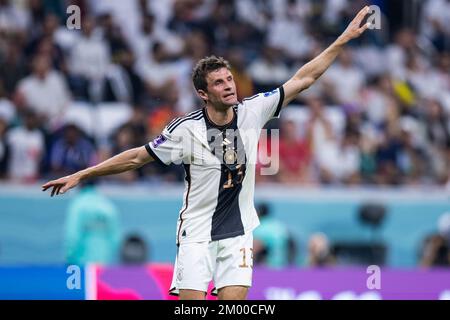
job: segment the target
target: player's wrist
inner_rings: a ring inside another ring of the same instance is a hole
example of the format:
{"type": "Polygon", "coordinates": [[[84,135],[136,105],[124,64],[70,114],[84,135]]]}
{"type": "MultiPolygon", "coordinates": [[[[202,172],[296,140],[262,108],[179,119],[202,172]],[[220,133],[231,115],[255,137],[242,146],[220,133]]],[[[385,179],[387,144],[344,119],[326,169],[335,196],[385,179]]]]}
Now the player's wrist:
{"type": "Polygon", "coordinates": [[[334,43],[335,46],[337,47],[341,47],[345,45],[345,44],[349,42],[350,39],[344,34],[342,34],[342,35],[338,37],[334,43]]]}
{"type": "Polygon", "coordinates": [[[89,178],[89,171],[87,168],[86,170],[80,171],[73,174],[72,176],[80,181],[87,180],[85,179],[89,178]]]}

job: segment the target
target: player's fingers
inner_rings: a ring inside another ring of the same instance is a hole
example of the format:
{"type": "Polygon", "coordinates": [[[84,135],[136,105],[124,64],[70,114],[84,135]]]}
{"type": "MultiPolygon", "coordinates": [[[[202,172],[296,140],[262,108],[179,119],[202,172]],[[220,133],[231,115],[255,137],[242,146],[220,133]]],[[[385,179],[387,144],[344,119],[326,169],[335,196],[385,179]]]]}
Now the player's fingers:
{"type": "Polygon", "coordinates": [[[370,11],[371,10],[369,6],[366,6],[360,10],[357,15],[357,17],[362,18],[360,17],[365,17],[370,11]]]}
{"type": "Polygon", "coordinates": [[[370,13],[370,8],[367,6],[364,7],[364,8],[360,10],[358,14],[356,16],[354,20],[358,25],[359,27],[359,25],[364,18],[369,11],[370,13]]]}
{"type": "Polygon", "coordinates": [[[44,189],[44,191],[48,189],[50,187],[54,185],[54,181],[50,181],[48,182],[43,185],[42,184],[42,188],[44,189]]]}
{"type": "Polygon", "coordinates": [[[61,188],[59,193],[62,194],[64,194],[69,188],[70,190],[70,188],[66,186],[61,188]]]}
{"type": "Polygon", "coordinates": [[[53,186],[52,192],[51,193],[51,197],[53,197],[54,196],[57,189],[57,186],[53,186]]]}
{"type": "Polygon", "coordinates": [[[63,194],[69,190],[73,188],[77,185],[77,183],[73,181],[70,181],[68,182],[63,185],[61,190],[60,193],[63,194]]]}
{"type": "Polygon", "coordinates": [[[358,32],[361,34],[366,30],[369,28],[370,24],[371,23],[365,23],[362,27],[358,29],[358,32]]]}
{"type": "Polygon", "coordinates": [[[42,187],[43,189],[43,191],[49,190],[48,189],[53,187],[57,185],[56,184],[52,184],[44,187],[42,187]]]}

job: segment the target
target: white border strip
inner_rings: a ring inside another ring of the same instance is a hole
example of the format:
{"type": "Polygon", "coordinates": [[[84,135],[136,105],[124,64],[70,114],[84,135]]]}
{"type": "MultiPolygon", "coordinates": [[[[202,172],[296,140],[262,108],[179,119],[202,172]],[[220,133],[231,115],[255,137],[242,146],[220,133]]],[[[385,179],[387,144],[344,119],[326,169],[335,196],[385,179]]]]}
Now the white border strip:
{"type": "Polygon", "coordinates": [[[94,264],[87,264],[85,267],[85,294],[86,300],[97,300],[97,288],[96,269],[96,265],[94,264]]]}

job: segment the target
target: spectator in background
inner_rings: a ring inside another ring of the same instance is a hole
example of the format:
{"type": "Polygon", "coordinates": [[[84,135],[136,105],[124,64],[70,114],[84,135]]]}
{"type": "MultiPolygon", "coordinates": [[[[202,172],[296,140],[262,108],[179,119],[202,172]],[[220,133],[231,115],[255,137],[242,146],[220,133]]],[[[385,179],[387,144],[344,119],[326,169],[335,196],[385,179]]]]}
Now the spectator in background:
{"type": "MultiPolygon", "coordinates": [[[[206,37],[206,42],[216,49],[216,52],[224,52],[230,48],[230,44],[231,30],[230,25],[237,23],[236,16],[239,9],[235,7],[239,1],[235,4],[229,1],[215,1],[211,9],[211,13],[201,24],[202,30],[206,37]]],[[[249,36],[245,42],[242,42],[239,46],[240,49],[244,49],[251,40],[249,36]]],[[[245,33],[245,29],[241,29],[241,32],[245,33]]]]}
{"type": "Polygon", "coordinates": [[[50,129],[56,129],[60,125],[65,109],[71,98],[63,76],[58,72],[51,68],[50,59],[47,55],[38,55],[33,58],[32,63],[33,73],[20,81],[16,97],[16,103],[18,107],[29,107],[37,113],[40,119],[40,124],[45,124],[50,129]]]}
{"type": "Polygon", "coordinates": [[[159,17],[155,17],[154,15],[147,13],[143,13],[141,19],[141,24],[140,29],[135,38],[131,39],[134,50],[136,54],[138,63],[144,61],[148,58],[152,59],[153,54],[151,50],[155,42],[164,42],[169,53],[175,56],[181,54],[184,44],[184,42],[182,38],[166,29],[158,25],[156,21],[159,17]]]}
{"type": "Polygon", "coordinates": [[[7,94],[7,90],[4,86],[1,76],[0,77],[0,118],[2,118],[8,123],[10,123],[14,121],[16,116],[16,108],[14,104],[9,99],[7,94]]]}
{"type": "Polygon", "coordinates": [[[168,86],[176,86],[177,71],[176,63],[172,60],[171,55],[163,42],[155,41],[150,49],[150,53],[146,60],[142,64],[140,70],[141,76],[147,83],[151,92],[158,92],[168,86]]]}
{"type": "Polygon", "coordinates": [[[6,43],[5,53],[0,55],[0,78],[3,83],[4,89],[4,93],[3,93],[6,97],[11,98],[12,94],[16,91],[16,87],[20,80],[26,75],[27,69],[27,64],[23,52],[23,48],[20,43],[18,37],[11,37],[6,43]]]}
{"type": "Polygon", "coordinates": [[[71,89],[77,92],[77,96],[83,99],[96,102],[100,100],[102,94],[104,78],[111,61],[110,52],[107,44],[101,35],[96,32],[96,26],[94,18],[85,15],[82,20],[82,33],[79,39],[76,41],[74,47],[70,50],[71,54],[69,66],[71,89]]]}
{"type": "Polygon", "coordinates": [[[232,48],[228,53],[230,64],[231,62],[232,67],[231,71],[234,77],[236,85],[238,97],[239,101],[246,97],[251,97],[255,92],[252,79],[246,70],[246,63],[244,53],[241,49],[237,48],[232,48]]]}
{"type": "Polygon", "coordinates": [[[105,81],[102,90],[101,101],[116,102],[118,101],[130,104],[138,103],[142,88],[142,83],[140,78],[134,70],[135,57],[131,49],[130,44],[125,37],[122,29],[118,24],[114,23],[113,15],[110,13],[104,13],[99,18],[99,29],[101,30],[102,36],[110,54],[112,63],[107,66],[105,73],[105,81]]]}
{"type": "Polygon", "coordinates": [[[333,131],[332,124],[326,116],[324,110],[325,107],[322,100],[316,96],[311,96],[307,101],[307,105],[309,109],[309,118],[307,122],[307,126],[306,131],[307,139],[311,142],[314,153],[317,152],[316,148],[319,148],[322,143],[326,140],[328,136],[333,135],[333,131]]]}
{"type": "MultiPolygon", "coordinates": [[[[117,55],[117,64],[113,67],[109,68],[107,78],[109,85],[110,92],[106,88],[106,92],[102,95],[107,97],[109,92],[112,95],[116,101],[121,101],[130,104],[138,104],[143,101],[142,97],[144,88],[143,82],[134,69],[135,59],[133,53],[125,50],[118,54],[117,55]]],[[[108,100],[113,102],[113,99],[108,100]]]]}
{"type": "Polygon", "coordinates": [[[450,27],[448,23],[450,20],[450,5],[449,1],[443,0],[429,0],[424,3],[424,7],[422,13],[422,31],[424,36],[428,38],[439,51],[450,50],[450,27]]]}
{"type": "Polygon", "coordinates": [[[414,139],[413,128],[408,128],[408,125],[403,125],[400,137],[400,144],[401,144],[399,152],[397,159],[398,166],[401,173],[403,177],[402,182],[405,184],[416,185],[421,182],[420,178],[424,176],[426,169],[426,162],[424,158],[424,154],[422,149],[415,143],[414,139]]]}
{"type": "Polygon", "coordinates": [[[253,252],[255,261],[259,261],[270,267],[277,268],[285,267],[290,263],[289,258],[290,254],[289,250],[290,246],[290,240],[291,236],[286,226],[280,221],[272,216],[271,217],[269,206],[264,203],[259,205],[257,211],[260,221],[260,226],[254,230],[254,239],[257,241],[253,252]],[[265,258],[261,258],[262,255],[265,258]]]}
{"type": "Polygon", "coordinates": [[[305,0],[301,4],[294,0],[286,0],[284,4],[276,8],[281,11],[280,14],[272,19],[268,26],[267,35],[267,43],[272,47],[280,49],[285,57],[292,61],[304,58],[309,54],[313,44],[313,42],[307,30],[305,15],[309,13],[309,7],[305,0]]]}
{"type": "Polygon", "coordinates": [[[23,114],[24,124],[14,128],[8,131],[6,140],[9,147],[10,155],[8,162],[8,175],[10,179],[19,182],[27,182],[25,183],[35,182],[39,177],[41,161],[45,152],[45,146],[44,135],[39,129],[39,122],[38,117],[35,111],[28,109],[23,114]]]}
{"type": "Polygon", "coordinates": [[[85,183],[69,205],[65,229],[65,257],[68,264],[84,265],[90,263],[112,264],[118,261],[119,248],[120,244],[119,214],[117,209],[113,203],[99,192],[94,186],[95,182],[91,181],[85,183]]]}
{"type": "Polygon", "coordinates": [[[399,125],[400,121],[400,116],[399,118],[400,111],[397,105],[393,105],[388,111],[386,120],[383,126],[383,131],[380,135],[377,147],[376,156],[377,165],[376,182],[382,185],[397,185],[401,183],[401,176],[398,163],[402,145],[401,144],[401,129],[399,125]]]}
{"type": "Polygon", "coordinates": [[[96,150],[94,146],[90,140],[86,138],[84,134],[76,124],[67,124],[63,130],[63,136],[57,140],[52,147],[50,156],[51,168],[53,174],[70,174],[91,165],[95,162],[96,150]]]}
{"type": "Polygon", "coordinates": [[[25,48],[25,52],[27,56],[45,55],[49,57],[52,67],[60,71],[65,71],[65,63],[64,65],[65,58],[62,49],[59,45],[56,40],[57,36],[56,36],[60,22],[58,17],[52,13],[47,13],[44,18],[42,25],[42,29],[32,37],[28,39],[29,41],[25,48]]]}
{"type": "Polygon", "coordinates": [[[304,141],[298,137],[296,130],[296,124],[290,120],[281,122],[281,136],[279,144],[279,162],[280,160],[279,177],[281,183],[301,183],[305,184],[311,182],[311,177],[309,177],[310,171],[311,150],[310,149],[309,141],[304,141]]]}
{"type": "Polygon", "coordinates": [[[447,162],[447,153],[450,148],[450,136],[449,121],[450,117],[446,114],[441,104],[435,100],[431,100],[426,103],[425,127],[428,144],[426,146],[428,155],[430,160],[431,174],[438,183],[445,183],[449,169],[449,165],[447,162]]]}
{"type": "Polygon", "coordinates": [[[376,135],[374,127],[365,125],[361,131],[361,135],[359,143],[360,157],[360,169],[359,167],[361,182],[364,184],[375,184],[375,176],[377,169],[376,153],[377,149],[377,141],[375,137],[376,135]]]}
{"type": "Polygon", "coordinates": [[[8,127],[8,122],[0,115],[0,180],[6,179],[7,175],[8,162],[9,154],[9,147],[6,138],[6,134],[8,127]]]}
{"type": "Polygon", "coordinates": [[[120,260],[122,264],[131,265],[145,264],[149,260],[148,255],[148,246],[144,238],[138,234],[129,234],[122,243],[120,253],[120,260]]]}
{"type": "Polygon", "coordinates": [[[117,55],[124,51],[129,51],[129,44],[126,39],[120,26],[114,22],[113,16],[110,12],[106,12],[98,17],[97,24],[105,43],[108,47],[108,50],[110,54],[112,62],[113,61],[117,60],[117,55]]]}
{"type": "Polygon", "coordinates": [[[365,84],[365,77],[363,72],[358,68],[354,64],[351,50],[347,48],[343,50],[338,59],[338,63],[332,66],[324,76],[323,83],[327,89],[328,93],[332,98],[334,104],[345,105],[355,105],[359,104],[362,89],[365,84]]]}
{"type": "Polygon", "coordinates": [[[405,74],[405,79],[408,84],[413,89],[414,93],[423,98],[431,98],[439,95],[440,85],[444,82],[434,78],[438,76],[438,75],[426,59],[422,57],[419,53],[415,52],[407,55],[405,74]]]}
{"type": "Polygon", "coordinates": [[[397,185],[401,183],[400,174],[397,161],[401,150],[401,142],[398,135],[391,131],[383,136],[378,146],[376,154],[377,168],[376,178],[375,179],[377,184],[384,185],[397,185]]]}
{"type": "Polygon", "coordinates": [[[450,51],[441,54],[437,59],[436,64],[435,62],[436,67],[435,71],[434,78],[436,82],[437,92],[439,95],[435,96],[444,104],[444,107],[447,111],[447,113],[450,113],[450,51]]]}
{"type": "Polygon", "coordinates": [[[393,81],[389,74],[385,73],[373,79],[373,85],[370,85],[365,91],[362,97],[363,101],[362,102],[367,120],[373,125],[378,128],[380,128],[386,120],[390,108],[396,108],[396,104],[393,86],[393,81]]]}
{"type": "MultiPolygon", "coordinates": [[[[144,81],[152,99],[157,101],[162,100],[162,106],[166,103],[170,103],[174,109],[181,113],[188,111],[192,108],[193,95],[189,92],[191,89],[191,85],[187,86],[186,79],[191,70],[192,65],[190,61],[184,60],[174,60],[171,54],[167,49],[163,42],[154,42],[152,49],[153,56],[142,63],[139,70],[140,74],[144,81]]],[[[196,41],[194,38],[189,39],[196,41]]]]}
{"type": "Polygon", "coordinates": [[[450,146],[450,130],[448,127],[448,123],[449,117],[442,106],[438,101],[434,100],[428,100],[426,106],[426,112],[427,112],[425,121],[427,136],[429,143],[430,143],[438,148],[442,148],[450,146]]]}
{"type": "Polygon", "coordinates": [[[143,83],[140,78],[134,70],[133,66],[134,64],[134,57],[131,51],[125,50],[116,54],[117,63],[110,65],[107,70],[102,90],[101,100],[107,102],[120,102],[128,104],[133,104],[141,102],[141,98],[143,87],[143,83]]]}
{"type": "Polygon", "coordinates": [[[133,130],[137,145],[142,145],[147,141],[149,136],[148,129],[146,121],[147,121],[147,114],[144,108],[138,105],[133,108],[133,113],[132,115],[126,124],[130,126],[133,130]]]}
{"type": "Polygon", "coordinates": [[[314,164],[316,168],[318,177],[323,184],[333,184],[352,181],[359,169],[359,155],[356,143],[357,135],[347,133],[342,141],[335,131],[330,120],[325,114],[322,100],[317,97],[310,97],[308,100],[308,106],[310,109],[310,118],[307,125],[307,140],[310,141],[314,164]]]}
{"type": "Polygon", "coordinates": [[[184,99],[179,99],[176,111],[180,113],[191,110],[193,105],[196,105],[200,103],[198,96],[192,94],[192,85],[189,81],[191,72],[198,60],[211,53],[211,46],[203,32],[199,31],[192,31],[185,39],[185,44],[183,54],[180,59],[178,67],[179,67],[178,72],[180,77],[179,81],[180,89],[180,95],[184,99]]]}
{"type": "Polygon", "coordinates": [[[49,57],[50,64],[52,68],[61,72],[66,72],[66,67],[65,63],[64,56],[60,48],[54,43],[52,38],[48,37],[44,37],[38,42],[36,50],[36,55],[41,55],[49,57]]]}
{"type": "Polygon", "coordinates": [[[339,146],[338,157],[341,164],[340,170],[336,174],[340,182],[346,184],[358,184],[360,181],[361,153],[360,155],[359,145],[360,135],[358,131],[347,128],[344,133],[342,140],[339,146]]]}
{"type": "Polygon", "coordinates": [[[313,233],[309,239],[308,244],[308,253],[307,262],[308,266],[313,267],[321,267],[334,265],[337,261],[331,252],[329,243],[328,239],[326,235],[322,233],[313,233]]]}
{"type": "Polygon", "coordinates": [[[26,11],[20,8],[15,1],[7,0],[0,0],[0,33],[7,33],[20,32],[25,31],[27,26],[28,26],[29,22],[28,16],[26,11]]]}
{"type": "Polygon", "coordinates": [[[290,74],[290,71],[280,58],[279,52],[275,49],[268,46],[265,46],[262,51],[262,55],[257,58],[252,62],[248,68],[248,71],[255,85],[255,90],[258,92],[262,92],[271,90],[278,85],[276,84],[282,83],[288,79],[290,74]]]}
{"type": "Polygon", "coordinates": [[[387,46],[385,53],[385,58],[387,70],[390,74],[394,80],[405,80],[406,76],[406,66],[408,54],[413,53],[417,48],[417,43],[416,36],[412,30],[407,28],[403,28],[397,32],[394,36],[394,42],[387,46]]]}
{"type": "Polygon", "coordinates": [[[450,255],[449,246],[445,239],[442,235],[436,234],[432,234],[425,238],[421,255],[420,265],[424,267],[437,267],[450,266],[450,255]]]}
{"type": "Polygon", "coordinates": [[[421,251],[420,264],[425,267],[435,267],[450,266],[450,212],[446,212],[439,218],[438,223],[438,232],[433,234],[428,235],[425,239],[422,245],[421,251]]]}
{"type": "MultiPolygon", "coordinates": [[[[261,1],[243,0],[241,1],[235,1],[235,7],[236,13],[241,20],[251,24],[254,28],[258,28],[262,32],[267,32],[267,24],[269,23],[272,16],[272,9],[276,9],[271,7],[271,1],[261,1]]],[[[218,1],[218,3],[222,3],[227,4],[227,1],[218,1]]]]}
{"type": "MultiPolygon", "coordinates": [[[[132,126],[128,124],[123,125],[114,133],[113,138],[112,147],[110,151],[105,153],[99,161],[103,161],[115,155],[132,148],[139,146],[137,142],[137,136],[136,136],[132,126]]],[[[121,182],[129,183],[135,181],[138,177],[138,170],[134,171],[128,171],[109,178],[113,180],[118,180],[121,182]]]]}
{"type": "MultiPolygon", "coordinates": [[[[147,137],[152,136],[147,133],[148,126],[147,128],[146,119],[147,115],[143,107],[137,106],[133,108],[133,113],[128,121],[121,126],[114,132],[110,138],[110,143],[102,144],[98,153],[99,162],[101,162],[112,156],[130,148],[145,144],[147,137]]],[[[134,172],[125,172],[116,176],[106,177],[102,178],[105,179],[118,180],[122,182],[132,182],[143,175],[143,169],[141,168],[134,172]]]]}

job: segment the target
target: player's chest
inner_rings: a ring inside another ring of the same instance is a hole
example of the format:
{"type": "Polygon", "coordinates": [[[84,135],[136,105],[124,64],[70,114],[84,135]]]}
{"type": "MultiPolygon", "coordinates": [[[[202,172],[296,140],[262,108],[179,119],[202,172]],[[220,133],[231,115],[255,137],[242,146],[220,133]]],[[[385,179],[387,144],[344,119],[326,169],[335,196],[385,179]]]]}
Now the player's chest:
{"type": "Polygon", "coordinates": [[[237,126],[231,126],[227,128],[208,128],[204,126],[202,127],[198,127],[194,132],[195,139],[191,156],[191,161],[195,161],[198,165],[202,165],[206,167],[211,166],[215,166],[226,165],[230,166],[240,164],[245,164],[248,159],[248,155],[253,145],[257,145],[259,132],[247,132],[250,130],[246,130],[237,126]]]}

